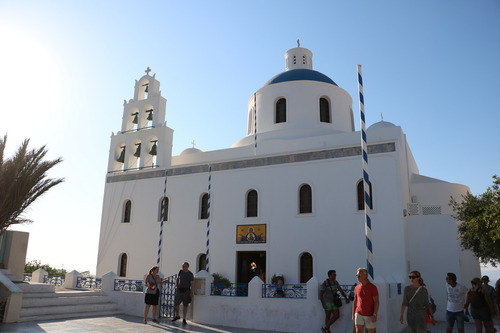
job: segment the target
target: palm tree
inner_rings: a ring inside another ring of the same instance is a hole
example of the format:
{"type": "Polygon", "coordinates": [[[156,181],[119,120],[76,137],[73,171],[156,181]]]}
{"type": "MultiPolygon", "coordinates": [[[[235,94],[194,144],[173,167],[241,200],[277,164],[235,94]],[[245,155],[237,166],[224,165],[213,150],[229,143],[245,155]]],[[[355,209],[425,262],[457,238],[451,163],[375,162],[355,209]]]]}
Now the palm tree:
{"type": "Polygon", "coordinates": [[[29,139],[24,140],[12,158],[4,160],[4,152],[8,135],[4,135],[4,139],[0,138],[0,233],[6,230],[10,225],[24,223],[28,223],[33,221],[21,216],[25,209],[39,197],[54,186],[64,181],[64,178],[55,179],[47,178],[46,172],[54,166],[62,161],[61,157],[51,161],[42,161],[48,151],[43,147],[36,149],[28,150],[29,139]]]}

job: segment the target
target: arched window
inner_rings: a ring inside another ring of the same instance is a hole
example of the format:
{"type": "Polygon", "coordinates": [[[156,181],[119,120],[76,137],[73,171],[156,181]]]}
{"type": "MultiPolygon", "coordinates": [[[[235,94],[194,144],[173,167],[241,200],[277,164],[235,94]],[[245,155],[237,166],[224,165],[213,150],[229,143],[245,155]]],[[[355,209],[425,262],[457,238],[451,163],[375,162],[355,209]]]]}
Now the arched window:
{"type": "Polygon", "coordinates": [[[313,274],[313,259],[311,254],[307,252],[304,252],[300,257],[300,283],[306,283],[312,278],[313,274]]]}
{"type": "Polygon", "coordinates": [[[204,193],[201,198],[200,207],[200,215],[199,213],[200,219],[207,219],[208,217],[208,193],[204,193]]]}
{"type": "Polygon", "coordinates": [[[258,213],[258,195],[256,190],[251,190],[247,193],[246,204],[246,217],[257,217],[258,213]]]}
{"type": "Polygon", "coordinates": [[[286,122],[286,100],[285,98],[281,98],[276,102],[275,111],[275,123],[279,123],[286,122]]]}
{"type": "MultiPolygon", "coordinates": [[[[358,210],[364,210],[365,206],[364,205],[365,202],[364,197],[364,180],[360,180],[357,185],[357,204],[358,210]]],[[[370,208],[371,209],[373,209],[373,202],[372,189],[372,185],[370,181],[369,186],[370,208]]]]}
{"type": "Polygon", "coordinates": [[[320,98],[320,122],[329,123],[331,122],[330,117],[330,110],[329,101],[325,98],[320,98]]]}
{"type": "Polygon", "coordinates": [[[161,221],[162,213],[162,205],[164,208],[163,213],[163,221],[168,221],[168,216],[169,202],[169,198],[167,197],[165,197],[160,200],[158,211],[158,221],[161,221]],[[164,206],[163,205],[164,203],[164,206]]]}
{"type": "Polygon", "coordinates": [[[120,256],[119,263],[119,275],[120,277],[124,277],[126,276],[127,266],[127,255],[126,253],[122,253],[120,256]]]}
{"type": "Polygon", "coordinates": [[[200,254],[198,260],[197,272],[201,271],[202,270],[206,270],[206,254],[200,254]]]}
{"type": "Polygon", "coordinates": [[[123,218],[122,222],[125,223],[129,223],[131,218],[131,201],[129,200],[128,199],[125,203],[123,213],[123,218]]]}
{"type": "Polygon", "coordinates": [[[302,214],[308,213],[312,213],[312,192],[311,187],[307,184],[305,184],[300,187],[299,192],[299,213],[302,214]]]}

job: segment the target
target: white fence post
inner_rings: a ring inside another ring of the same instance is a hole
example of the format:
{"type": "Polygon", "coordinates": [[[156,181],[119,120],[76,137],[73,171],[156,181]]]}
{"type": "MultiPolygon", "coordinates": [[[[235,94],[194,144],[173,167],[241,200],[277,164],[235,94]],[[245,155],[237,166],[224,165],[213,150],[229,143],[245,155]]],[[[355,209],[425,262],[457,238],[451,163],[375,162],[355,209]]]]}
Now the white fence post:
{"type": "Polygon", "coordinates": [[[73,271],[66,274],[65,279],[64,287],[68,289],[75,289],[77,285],[77,279],[79,276],[83,276],[80,273],[75,270],[73,270],[73,271]]]}
{"type": "Polygon", "coordinates": [[[32,278],[31,282],[43,283],[44,281],[44,277],[48,277],[48,272],[40,268],[39,268],[32,273],[32,278]]]}

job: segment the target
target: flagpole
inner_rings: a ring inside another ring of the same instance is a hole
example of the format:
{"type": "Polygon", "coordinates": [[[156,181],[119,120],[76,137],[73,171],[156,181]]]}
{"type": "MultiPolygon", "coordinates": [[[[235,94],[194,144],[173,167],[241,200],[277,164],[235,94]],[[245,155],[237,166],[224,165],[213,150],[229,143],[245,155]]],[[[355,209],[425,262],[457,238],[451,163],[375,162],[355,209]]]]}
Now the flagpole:
{"type": "Polygon", "coordinates": [[[361,132],[362,162],[363,178],[364,202],[365,230],[367,262],[367,267],[369,275],[373,281],[374,277],[373,253],[372,232],[372,227],[370,215],[371,200],[369,188],[370,188],[370,184],[368,170],[367,138],[365,128],[365,119],[364,104],[363,87],[361,65],[357,64],[358,81],[359,103],[360,114],[361,132]]]}

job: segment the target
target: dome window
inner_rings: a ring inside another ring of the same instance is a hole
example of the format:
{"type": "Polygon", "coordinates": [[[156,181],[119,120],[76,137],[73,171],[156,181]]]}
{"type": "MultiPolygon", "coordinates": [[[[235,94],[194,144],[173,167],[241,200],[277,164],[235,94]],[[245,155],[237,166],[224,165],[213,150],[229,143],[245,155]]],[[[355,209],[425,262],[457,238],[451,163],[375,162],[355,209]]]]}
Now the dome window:
{"type": "Polygon", "coordinates": [[[286,122],[286,100],[285,98],[281,98],[276,102],[275,113],[275,123],[279,123],[286,122]]]}
{"type": "Polygon", "coordinates": [[[320,98],[320,122],[327,123],[331,123],[330,110],[329,101],[325,98],[320,98]]]}

